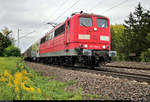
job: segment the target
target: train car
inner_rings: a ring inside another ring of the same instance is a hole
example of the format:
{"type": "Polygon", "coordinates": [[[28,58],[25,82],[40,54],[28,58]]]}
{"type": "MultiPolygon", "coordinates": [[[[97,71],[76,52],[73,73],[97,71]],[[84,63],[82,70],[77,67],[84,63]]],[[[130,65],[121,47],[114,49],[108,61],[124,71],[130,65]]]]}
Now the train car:
{"type": "Polygon", "coordinates": [[[36,60],[39,56],[39,44],[40,44],[38,40],[37,42],[36,42],[32,45],[24,52],[24,56],[26,60],[35,61],[36,61],[36,60]]]}
{"type": "Polygon", "coordinates": [[[63,64],[72,65],[79,64],[85,66],[91,66],[93,67],[98,66],[102,63],[111,61],[111,57],[116,55],[116,51],[111,51],[111,40],[110,27],[110,23],[109,18],[101,15],[91,14],[81,12],[79,13],[73,13],[71,17],[66,19],[65,22],[64,22],[60,24],[55,27],[42,38],[40,42],[39,53],[39,57],[37,57],[37,61],[48,63],[56,64],[60,64],[65,65],[63,64]]]}

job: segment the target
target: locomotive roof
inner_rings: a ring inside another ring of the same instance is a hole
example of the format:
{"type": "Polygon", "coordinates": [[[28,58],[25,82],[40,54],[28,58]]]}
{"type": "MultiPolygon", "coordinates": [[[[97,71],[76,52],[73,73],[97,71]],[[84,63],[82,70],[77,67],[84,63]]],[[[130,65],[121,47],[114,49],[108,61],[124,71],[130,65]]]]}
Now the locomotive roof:
{"type": "Polygon", "coordinates": [[[87,16],[93,16],[98,17],[102,17],[109,18],[103,15],[100,15],[92,13],[91,14],[89,13],[73,13],[72,16],[76,15],[87,16]]]}

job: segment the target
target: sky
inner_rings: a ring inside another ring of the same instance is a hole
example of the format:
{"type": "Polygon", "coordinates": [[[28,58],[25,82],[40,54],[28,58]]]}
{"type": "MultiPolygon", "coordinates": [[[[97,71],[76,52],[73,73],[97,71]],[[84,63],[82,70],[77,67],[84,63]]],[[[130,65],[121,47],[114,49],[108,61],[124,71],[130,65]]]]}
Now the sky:
{"type": "Polygon", "coordinates": [[[22,53],[30,46],[37,41],[53,28],[51,25],[47,24],[49,22],[61,23],[62,22],[73,13],[82,11],[88,13],[92,13],[106,16],[110,18],[110,23],[113,24],[122,24],[129,14],[130,12],[134,12],[135,8],[138,4],[140,2],[145,9],[149,9],[150,11],[150,0],[0,0],[0,30],[6,27],[13,32],[9,35],[12,36],[15,40],[15,46],[18,46],[18,28],[19,30],[19,39],[20,37],[19,44],[19,49],[20,47],[22,53]]]}

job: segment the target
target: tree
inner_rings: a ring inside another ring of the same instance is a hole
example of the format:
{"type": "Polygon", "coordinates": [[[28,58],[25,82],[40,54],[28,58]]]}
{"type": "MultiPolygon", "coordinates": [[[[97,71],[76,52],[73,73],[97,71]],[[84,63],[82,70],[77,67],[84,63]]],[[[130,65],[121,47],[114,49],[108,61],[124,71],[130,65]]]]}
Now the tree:
{"type": "Polygon", "coordinates": [[[16,56],[16,57],[21,55],[20,49],[12,45],[6,48],[5,49],[3,53],[4,56],[16,56]]]}
{"type": "Polygon", "coordinates": [[[12,30],[10,30],[6,27],[5,26],[2,30],[2,34],[7,37],[8,37],[9,34],[12,33],[12,30]]]}
{"type": "Polygon", "coordinates": [[[3,54],[4,49],[8,47],[10,44],[11,46],[11,41],[7,38],[9,37],[4,36],[1,32],[0,35],[0,56],[4,55],[3,54]]]}
{"type": "Polygon", "coordinates": [[[120,24],[121,25],[111,25],[110,29],[111,27],[111,46],[112,50],[115,50],[120,53],[121,51],[122,53],[123,44],[123,40],[122,42],[123,36],[123,35],[125,27],[124,26],[120,24]]]}
{"type": "Polygon", "coordinates": [[[6,27],[4,27],[0,33],[0,56],[4,55],[3,54],[4,49],[11,45],[13,40],[13,38],[9,37],[9,34],[13,32],[6,27]]]}
{"type": "Polygon", "coordinates": [[[124,35],[125,27],[123,25],[119,24],[120,25],[111,25],[110,29],[111,27],[111,49],[115,51],[117,51],[117,57],[114,57],[113,60],[125,60],[126,58],[124,52],[124,43],[127,43],[125,42],[124,41],[124,35]]]}
{"type": "Polygon", "coordinates": [[[147,50],[149,46],[149,42],[146,37],[148,36],[148,33],[150,33],[150,11],[148,10],[146,10],[141,6],[140,2],[133,13],[130,13],[128,20],[125,20],[125,24],[124,25],[126,29],[125,28],[124,39],[126,42],[124,46],[126,50],[125,51],[126,55],[129,55],[131,53],[136,53],[138,59],[139,57],[140,59],[141,52],[147,50]]]}

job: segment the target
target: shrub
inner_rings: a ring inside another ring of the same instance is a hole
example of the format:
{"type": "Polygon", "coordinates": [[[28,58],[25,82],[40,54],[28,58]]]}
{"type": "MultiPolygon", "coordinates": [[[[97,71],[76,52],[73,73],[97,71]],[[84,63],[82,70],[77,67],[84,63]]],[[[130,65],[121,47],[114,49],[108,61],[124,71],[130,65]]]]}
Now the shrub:
{"type": "Polygon", "coordinates": [[[148,50],[142,52],[140,57],[142,62],[150,62],[150,48],[146,49],[148,50]]]}
{"type": "Polygon", "coordinates": [[[6,56],[20,56],[21,54],[20,49],[12,45],[4,49],[3,55],[6,56]]]}
{"type": "Polygon", "coordinates": [[[126,59],[126,58],[125,54],[121,53],[118,53],[117,56],[112,57],[112,61],[125,61],[126,59]]]}

